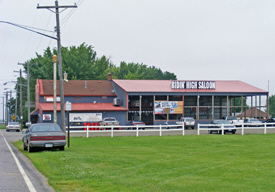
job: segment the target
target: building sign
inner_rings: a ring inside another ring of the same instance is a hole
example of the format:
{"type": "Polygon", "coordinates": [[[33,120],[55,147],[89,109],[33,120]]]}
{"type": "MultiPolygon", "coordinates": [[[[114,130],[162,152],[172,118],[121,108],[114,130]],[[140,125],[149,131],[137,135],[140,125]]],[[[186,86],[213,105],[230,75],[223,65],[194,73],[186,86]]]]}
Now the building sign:
{"type": "Polygon", "coordinates": [[[43,114],[43,121],[51,121],[51,114],[43,114]]]}
{"type": "Polygon", "coordinates": [[[183,102],[181,101],[159,101],[154,103],[154,110],[155,114],[182,114],[183,112],[183,102]]]}
{"type": "Polygon", "coordinates": [[[171,88],[174,89],[214,89],[216,88],[215,81],[172,81],[171,84],[171,88]]]}
{"type": "Polygon", "coordinates": [[[102,121],[102,113],[70,113],[70,120],[68,121],[73,122],[97,122],[102,121]]]}
{"type": "MultiPolygon", "coordinates": [[[[52,96],[45,96],[44,98],[44,102],[54,102],[54,97],[52,96]]],[[[60,102],[60,97],[56,97],[56,102],[60,102]]]]}

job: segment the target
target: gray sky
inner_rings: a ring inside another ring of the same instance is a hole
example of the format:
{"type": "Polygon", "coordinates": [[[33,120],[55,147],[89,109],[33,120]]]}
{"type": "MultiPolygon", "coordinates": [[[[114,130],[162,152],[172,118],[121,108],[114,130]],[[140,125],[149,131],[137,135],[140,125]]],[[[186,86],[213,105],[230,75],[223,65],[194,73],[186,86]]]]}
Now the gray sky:
{"type": "MultiPolygon", "coordinates": [[[[268,91],[268,80],[270,95],[275,95],[275,77],[273,69],[275,58],[275,1],[267,0],[222,0],[209,1],[199,0],[130,0],[122,0],[118,1],[110,0],[102,0],[98,1],[92,0],[59,0],[59,5],[72,5],[77,2],[78,8],[65,10],[60,14],[61,26],[61,40],[62,46],[78,46],[83,42],[93,46],[99,57],[105,55],[110,58],[113,63],[117,65],[122,61],[140,63],[159,68],[164,71],[174,72],[179,80],[240,80],[268,91]]],[[[16,63],[23,62],[35,57],[35,53],[43,54],[45,47],[56,47],[56,41],[11,25],[0,23],[0,57],[1,61],[0,82],[1,97],[4,91],[4,87],[12,88],[14,84],[3,86],[3,82],[16,80],[14,71],[23,68],[16,63]]],[[[37,9],[37,3],[41,6],[51,6],[55,5],[55,0],[27,0],[23,1],[13,0],[0,0],[0,20],[52,31],[56,25],[55,14],[46,9],[37,9]]],[[[56,36],[51,31],[48,35],[56,36]]],[[[0,109],[0,120],[2,113],[0,109]]]]}

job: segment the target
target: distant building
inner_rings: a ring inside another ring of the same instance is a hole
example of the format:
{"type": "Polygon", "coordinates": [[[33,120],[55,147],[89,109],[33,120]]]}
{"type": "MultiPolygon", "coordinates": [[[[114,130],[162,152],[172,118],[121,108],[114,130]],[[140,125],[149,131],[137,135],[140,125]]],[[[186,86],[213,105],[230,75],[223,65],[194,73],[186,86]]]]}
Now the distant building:
{"type": "MultiPolygon", "coordinates": [[[[241,108],[244,106],[234,106],[235,98],[250,97],[252,101],[254,97],[258,108],[263,108],[267,106],[260,106],[262,96],[268,98],[268,92],[248,84],[241,81],[194,81],[154,80],[123,80],[115,79],[114,81],[109,73],[108,80],[69,80],[66,84],[64,81],[64,102],[68,101],[72,103],[72,109],[70,119],[70,123],[74,125],[80,125],[85,122],[96,122],[100,121],[105,117],[114,117],[123,125],[132,120],[140,120],[149,125],[154,125],[163,124],[166,120],[170,123],[174,123],[182,116],[189,117],[193,117],[198,121],[209,121],[212,119],[218,119],[231,114],[235,114],[235,108],[241,108]]],[[[36,88],[36,110],[32,112],[31,117],[32,122],[53,122],[53,81],[37,79],[36,88]]],[[[60,117],[59,83],[57,83],[57,114],[58,124],[61,124],[60,117]]]]}
{"type": "Polygon", "coordinates": [[[272,117],[273,116],[269,115],[265,112],[255,107],[252,107],[248,109],[242,113],[238,115],[237,114],[237,118],[244,118],[242,119],[249,118],[265,119],[269,118],[268,119],[272,117]]]}

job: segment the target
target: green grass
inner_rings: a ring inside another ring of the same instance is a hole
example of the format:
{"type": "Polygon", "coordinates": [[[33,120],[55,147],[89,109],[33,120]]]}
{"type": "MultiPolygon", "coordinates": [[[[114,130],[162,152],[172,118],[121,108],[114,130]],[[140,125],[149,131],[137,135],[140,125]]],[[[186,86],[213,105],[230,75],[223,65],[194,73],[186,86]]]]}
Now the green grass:
{"type": "Polygon", "coordinates": [[[3,123],[3,126],[1,123],[0,128],[1,129],[6,129],[6,127],[3,123]]]}
{"type": "Polygon", "coordinates": [[[71,138],[71,147],[64,150],[66,151],[44,151],[29,153],[23,151],[21,141],[14,143],[32,162],[37,169],[48,178],[49,184],[57,191],[175,191],[188,191],[192,192],[211,191],[274,191],[275,187],[275,135],[271,134],[265,135],[204,135],[196,136],[192,135],[180,136],[165,136],[159,137],[155,136],[141,137],[119,137],[71,138]]]}

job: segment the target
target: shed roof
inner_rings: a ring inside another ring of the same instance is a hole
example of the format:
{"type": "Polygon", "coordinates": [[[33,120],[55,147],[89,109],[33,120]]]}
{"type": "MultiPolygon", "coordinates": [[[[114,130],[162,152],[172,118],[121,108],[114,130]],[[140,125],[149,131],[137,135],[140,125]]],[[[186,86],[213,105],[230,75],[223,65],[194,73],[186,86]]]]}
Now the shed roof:
{"type": "MultiPolygon", "coordinates": [[[[113,90],[113,88],[112,81],[104,80],[69,80],[68,82],[64,83],[63,84],[64,92],[64,96],[116,96],[116,94],[113,90]]],[[[54,85],[53,80],[46,80],[38,79],[37,82],[39,85],[39,91],[41,96],[53,95],[53,87],[54,85]]],[[[60,95],[59,86],[59,81],[57,81],[56,86],[57,95],[60,95]]]]}
{"type": "MultiPolygon", "coordinates": [[[[77,111],[126,111],[128,110],[120,106],[115,106],[111,103],[95,103],[97,104],[91,103],[71,103],[71,110],[72,112],[77,111]]],[[[39,103],[39,108],[43,111],[53,111],[53,103],[39,103]]],[[[57,111],[60,111],[60,103],[57,103],[57,111]]]]}
{"type": "MultiPolygon", "coordinates": [[[[116,79],[112,81],[127,92],[209,92],[214,93],[212,92],[221,93],[269,93],[266,91],[241,81],[221,81],[223,80],[216,81],[216,88],[214,89],[173,89],[171,88],[171,84],[172,80],[122,80],[116,79]]],[[[187,80],[185,81],[189,81],[191,80],[187,80]]]]}

